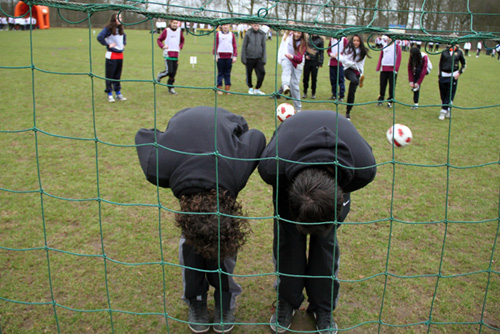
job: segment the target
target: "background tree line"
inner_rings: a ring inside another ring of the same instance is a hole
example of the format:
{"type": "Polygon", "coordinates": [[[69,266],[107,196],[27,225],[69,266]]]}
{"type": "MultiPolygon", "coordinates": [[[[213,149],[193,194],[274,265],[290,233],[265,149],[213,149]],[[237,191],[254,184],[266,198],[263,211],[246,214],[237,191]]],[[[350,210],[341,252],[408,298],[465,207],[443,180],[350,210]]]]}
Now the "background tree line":
{"type": "MultiPolygon", "coordinates": [[[[500,32],[500,7],[497,0],[343,0],[289,0],[285,1],[271,0],[159,0],[142,4],[138,1],[120,0],[83,0],[77,2],[88,3],[107,3],[133,5],[138,8],[166,13],[174,13],[188,15],[203,15],[209,17],[240,17],[246,15],[258,15],[260,8],[268,8],[267,18],[278,18],[283,21],[310,22],[346,27],[351,25],[362,26],[368,25],[386,28],[392,25],[404,25],[408,32],[418,32],[422,28],[429,33],[465,35],[472,31],[489,32],[500,32]]],[[[75,26],[65,21],[75,22],[84,19],[88,14],[66,10],[61,10],[59,15],[56,10],[52,9],[50,14],[51,26],[58,27],[75,26]]],[[[109,12],[97,12],[92,15],[91,25],[96,26],[103,26],[109,17],[109,12]]],[[[17,0],[0,0],[3,10],[9,14],[13,14],[17,0]]],[[[144,20],[143,15],[127,12],[123,14],[125,20],[130,23],[144,20]]],[[[149,29],[151,25],[150,21],[127,28],[149,29]]],[[[88,26],[87,21],[80,25],[88,26]]]]}

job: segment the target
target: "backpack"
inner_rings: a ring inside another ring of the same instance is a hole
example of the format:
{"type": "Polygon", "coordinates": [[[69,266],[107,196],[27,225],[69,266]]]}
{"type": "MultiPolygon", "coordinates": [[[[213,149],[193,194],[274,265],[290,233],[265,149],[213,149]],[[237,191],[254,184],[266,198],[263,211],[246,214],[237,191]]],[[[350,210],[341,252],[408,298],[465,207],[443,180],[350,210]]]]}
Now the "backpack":
{"type": "Polygon", "coordinates": [[[422,51],[421,55],[422,53],[422,58],[424,58],[424,56],[427,56],[428,60],[427,67],[427,74],[431,74],[430,73],[433,67],[429,57],[424,53],[422,51]]]}

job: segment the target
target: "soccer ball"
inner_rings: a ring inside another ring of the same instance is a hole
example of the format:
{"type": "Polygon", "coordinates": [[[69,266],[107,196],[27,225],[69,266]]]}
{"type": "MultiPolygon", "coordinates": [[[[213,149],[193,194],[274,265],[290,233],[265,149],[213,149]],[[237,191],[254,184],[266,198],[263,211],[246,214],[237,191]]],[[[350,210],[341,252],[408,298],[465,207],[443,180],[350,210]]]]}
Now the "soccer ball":
{"type": "Polygon", "coordinates": [[[402,124],[394,124],[396,125],[392,126],[387,130],[386,135],[388,141],[392,146],[393,142],[396,147],[402,147],[406,146],[410,144],[412,140],[412,133],[410,129],[406,126],[402,124]]]}
{"type": "Polygon", "coordinates": [[[295,113],[295,111],[294,106],[288,103],[281,103],[277,108],[276,113],[278,120],[282,122],[286,119],[294,115],[295,113]]]}

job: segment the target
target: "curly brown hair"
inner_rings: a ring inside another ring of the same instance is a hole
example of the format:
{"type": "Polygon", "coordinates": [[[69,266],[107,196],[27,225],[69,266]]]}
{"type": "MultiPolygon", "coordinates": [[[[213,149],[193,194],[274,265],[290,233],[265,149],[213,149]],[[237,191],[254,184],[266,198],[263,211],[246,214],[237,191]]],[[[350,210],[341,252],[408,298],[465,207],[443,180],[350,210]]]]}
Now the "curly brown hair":
{"type": "Polygon", "coordinates": [[[176,226],[180,227],[183,235],[187,243],[193,246],[195,252],[208,259],[216,259],[219,255],[219,250],[221,259],[227,256],[235,256],[237,252],[245,243],[250,232],[249,224],[247,219],[239,218],[243,216],[241,204],[226,191],[219,191],[218,195],[219,203],[217,203],[217,191],[214,189],[209,191],[198,193],[191,195],[183,195],[179,200],[182,213],[176,213],[175,218],[176,222],[176,226]],[[220,228],[220,243],[219,240],[219,226],[220,228]],[[219,204],[218,211],[216,205],[219,204]]]}

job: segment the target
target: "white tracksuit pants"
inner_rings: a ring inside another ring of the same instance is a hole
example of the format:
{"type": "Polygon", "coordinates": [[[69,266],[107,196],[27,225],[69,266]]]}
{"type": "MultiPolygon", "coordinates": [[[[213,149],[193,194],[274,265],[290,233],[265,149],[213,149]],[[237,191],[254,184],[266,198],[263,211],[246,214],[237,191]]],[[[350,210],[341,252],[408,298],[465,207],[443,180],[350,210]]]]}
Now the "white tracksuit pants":
{"type": "Polygon", "coordinates": [[[290,87],[291,96],[294,100],[293,101],[294,107],[296,112],[300,111],[302,108],[300,97],[300,88],[299,86],[304,66],[304,63],[299,64],[297,67],[294,67],[291,61],[288,58],[283,60],[281,64],[282,68],[282,87],[286,85],[290,87]]]}

